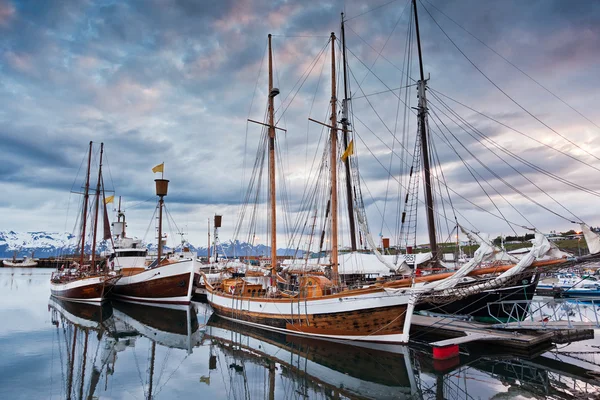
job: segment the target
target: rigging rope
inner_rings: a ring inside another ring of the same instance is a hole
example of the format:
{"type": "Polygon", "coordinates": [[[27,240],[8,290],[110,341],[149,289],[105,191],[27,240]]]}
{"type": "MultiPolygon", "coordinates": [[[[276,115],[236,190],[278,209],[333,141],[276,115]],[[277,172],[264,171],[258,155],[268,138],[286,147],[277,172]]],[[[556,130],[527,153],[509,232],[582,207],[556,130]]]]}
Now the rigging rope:
{"type": "Polygon", "coordinates": [[[551,131],[562,138],[569,143],[585,153],[599,161],[600,161],[600,158],[591,153],[555,130],[536,116],[514,99],[482,71],[460,48],[443,29],[425,6],[421,3],[432,19],[442,32],[460,53],[468,60],[470,64],[507,98],[534,119],[551,131]]]}
{"type": "Polygon", "coordinates": [[[495,54],[524,75],[536,84],[579,115],[600,130],[600,126],[576,109],[564,100],[542,84],[516,65],[503,56],[472,33],[465,28],[459,24],[453,19],[446,14],[441,10],[427,0],[425,0],[428,4],[439,12],[461,29],[480,43],[495,54]]]}
{"type": "MultiPolygon", "coordinates": [[[[489,151],[501,160],[517,173],[528,181],[543,193],[577,219],[580,220],[577,216],[540,187],[505,160],[481,141],[477,139],[466,129],[446,114],[438,107],[433,103],[429,103],[433,106],[432,110],[435,114],[435,109],[437,109],[455,124],[489,151]]],[[[547,207],[534,200],[512,185],[511,185],[488,168],[483,166],[506,185],[519,194],[544,209],[570,222],[574,222],[570,220],[570,219],[558,214],[547,207]]],[[[461,121],[475,131],[477,131],[471,124],[461,119],[461,121]]],[[[455,114],[449,109],[451,113],[455,114]]]]}

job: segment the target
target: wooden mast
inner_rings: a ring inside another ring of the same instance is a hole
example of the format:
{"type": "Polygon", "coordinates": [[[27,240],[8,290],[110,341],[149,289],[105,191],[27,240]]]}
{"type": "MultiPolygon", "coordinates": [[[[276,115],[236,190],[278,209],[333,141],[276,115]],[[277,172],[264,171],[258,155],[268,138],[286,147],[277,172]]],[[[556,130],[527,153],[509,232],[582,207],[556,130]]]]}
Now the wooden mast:
{"type": "Polygon", "coordinates": [[[85,244],[86,226],[87,212],[89,196],[89,188],[90,174],[92,151],[92,147],[93,143],[91,140],[89,143],[89,150],[87,167],[87,171],[86,182],[84,190],[84,201],[82,213],[82,236],[81,241],[80,266],[84,265],[83,264],[85,255],[85,244]]]}
{"type": "Polygon", "coordinates": [[[418,83],[419,103],[418,112],[420,136],[425,182],[425,190],[429,239],[433,262],[437,261],[437,241],[434,214],[434,206],[431,182],[431,175],[426,122],[427,116],[426,85],[426,81],[424,77],[418,18],[416,0],[412,0],[413,4],[418,52],[419,57],[420,79],[418,83]]]}
{"type": "MultiPolygon", "coordinates": [[[[344,97],[341,123],[343,128],[343,141],[344,149],[348,149],[348,129],[349,123],[348,119],[349,109],[348,84],[347,77],[346,54],[345,38],[344,19],[344,13],[341,14],[342,20],[341,28],[342,42],[342,57],[344,85],[344,97]]],[[[346,179],[345,181],[350,234],[351,244],[351,249],[353,252],[357,250],[355,221],[353,208],[352,181],[350,171],[350,158],[346,157],[344,161],[345,167],[346,179]]]]}
{"type": "Polygon", "coordinates": [[[268,60],[269,74],[268,119],[269,149],[269,198],[270,202],[271,232],[271,284],[276,274],[277,258],[276,227],[276,200],[275,171],[275,137],[274,114],[274,98],[276,94],[273,87],[273,76],[272,57],[271,34],[269,34],[268,39],[269,61],[268,60]]]}
{"type": "Polygon", "coordinates": [[[99,162],[98,177],[96,189],[95,200],[94,230],[93,231],[92,256],[91,268],[94,272],[96,269],[96,263],[95,265],[96,257],[96,247],[97,231],[100,193],[102,174],[103,143],[101,143],[100,156],[99,162]]]}
{"type": "Polygon", "coordinates": [[[331,170],[331,251],[332,273],[332,279],[335,285],[339,285],[338,262],[338,223],[337,219],[338,215],[337,182],[337,116],[336,105],[337,101],[336,94],[336,87],[335,42],[335,32],[331,32],[331,75],[332,81],[331,92],[331,128],[330,132],[331,150],[330,166],[331,170]]]}
{"type": "Polygon", "coordinates": [[[207,262],[210,263],[211,251],[210,233],[210,218],[208,218],[208,239],[207,256],[207,262]]]}

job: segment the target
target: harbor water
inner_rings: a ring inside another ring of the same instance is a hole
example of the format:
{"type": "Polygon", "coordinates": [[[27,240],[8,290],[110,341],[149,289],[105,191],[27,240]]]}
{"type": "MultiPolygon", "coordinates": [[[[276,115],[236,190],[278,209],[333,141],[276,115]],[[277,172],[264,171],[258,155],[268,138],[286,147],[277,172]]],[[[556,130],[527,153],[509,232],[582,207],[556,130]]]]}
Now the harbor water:
{"type": "Polygon", "coordinates": [[[432,360],[430,347],[417,336],[411,346],[357,346],[302,338],[251,329],[213,316],[208,305],[197,303],[187,306],[162,307],[118,302],[108,303],[101,307],[60,301],[50,297],[50,269],[0,268],[0,399],[347,399],[569,399],[600,398],[600,337],[576,343],[558,345],[529,355],[495,352],[493,343],[474,343],[462,346],[460,356],[447,360],[432,360]]]}

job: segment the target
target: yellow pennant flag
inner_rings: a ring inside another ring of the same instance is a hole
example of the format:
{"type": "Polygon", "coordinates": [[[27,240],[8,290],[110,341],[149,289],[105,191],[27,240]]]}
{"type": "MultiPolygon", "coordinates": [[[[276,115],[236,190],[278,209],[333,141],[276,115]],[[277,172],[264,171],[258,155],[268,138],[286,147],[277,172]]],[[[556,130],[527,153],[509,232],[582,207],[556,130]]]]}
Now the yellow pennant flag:
{"type": "Polygon", "coordinates": [[[153,173],[162,172],[160,173],[164,172],[164,162],[152,168],[152,171],[153,173]]]}
{"type": "Polygon", "coordinates": [[[114,195],[107,197],[104,199],[104,203],[106,204],[113,203],[114,201],[114,195]]]}
{"type": "Polygon", "coordinates": [[[353,139],[348,145],[348,146],[344,153],[342,154],[341,159],[342,161],[346,161],[346,160],[349,156],[353,154],[353,139]]]}

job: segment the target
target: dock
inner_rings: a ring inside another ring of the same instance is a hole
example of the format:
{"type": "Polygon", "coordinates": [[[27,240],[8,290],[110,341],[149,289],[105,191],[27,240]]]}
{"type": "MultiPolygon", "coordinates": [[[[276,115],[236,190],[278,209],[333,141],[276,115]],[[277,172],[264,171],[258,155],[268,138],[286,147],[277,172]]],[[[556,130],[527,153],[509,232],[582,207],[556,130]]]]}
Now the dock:
{"type": "Polygon", "coordinates": [[[522,326],[517,330],[499,329],[487,324],[444,317],[438,317],[418,315],[413,315],[411,333],[411,338],[429,340],[434,352],[434,358],[441,359],[452,357],[458,354],[458,345],[478,341],[492,342],[495,347],[509,349],[513,352],[528,356],[537,353],[541,350],[551,348],[554,343],[565,343],[589,339],[594,337],[594,330],[588,328],[576,329],[556,326],[556,329],[542,331],[539,326],[530,323],[526,329],[522,326]]]}

